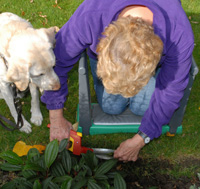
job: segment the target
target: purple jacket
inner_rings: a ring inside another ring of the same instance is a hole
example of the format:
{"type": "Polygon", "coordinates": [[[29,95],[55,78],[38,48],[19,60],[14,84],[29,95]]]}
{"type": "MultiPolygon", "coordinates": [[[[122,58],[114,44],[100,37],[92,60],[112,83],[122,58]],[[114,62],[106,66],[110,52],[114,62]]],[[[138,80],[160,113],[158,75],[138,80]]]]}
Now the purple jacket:
{"type": "Polygon", "coordinates": [[[160,62],[161,70],[156,81],[156,88],[152,96],[149,107],[144,116],[141,125],[139,129],[146,134],[152,139],[161,135],[162,125],[168,124],[174,112],[179,106],[180,100],[183,96],[184,90],[188,84],[189,76],[189,72],[191,65],[191,57],[194,45],[193,33],[190,24],[184,11],[182,8],[179,0],[139,0],[85,0],[78,8],[69,20],[56,35],[56,46],[54,51],[56,56],[57,63],[56,61],[55,71],[60,78],[61,86],[60,90],[56,91],[46,91],[41,99],[46,105],[48,109],[62,109],[68,93],[67,82],[67,75],[74,65],[79,59],[82,52],[87,48],[89,56],[96,59],[96,47],[103,31],[112,21],[116,20],[120,12],[127,6],[137,4],[147,6],[153,13],[153,25],[155,32],[161,39],[164,45],[163,55],[160,62]]]}

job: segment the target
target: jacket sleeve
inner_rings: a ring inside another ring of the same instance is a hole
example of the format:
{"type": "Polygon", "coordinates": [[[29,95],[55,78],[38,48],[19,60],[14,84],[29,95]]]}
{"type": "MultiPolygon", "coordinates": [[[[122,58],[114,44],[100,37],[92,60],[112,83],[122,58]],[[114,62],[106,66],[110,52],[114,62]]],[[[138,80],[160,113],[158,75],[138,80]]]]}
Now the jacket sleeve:
{"type": "Polygon", "coordinates": [[[156,80],[156,87],[151,99],[149,107],[145,113],[142,120],[141,125],[139,129],[146,134],[152,139],[156,138],[160,136],[162,131],[162,126],[168,124],[175,110],[179,107],[181,98],[183,97],[184,91],[188,83],[189,79],[189,73],[192,62],[192,54],[194,43],[193,39],[193,35],[191,32],[188,36],[183,32],[179,32],[179,35],[175,35],[170,38],[171,42],[171,46],[167,50],[166,57],[164,61],[161,66],[161,68],[156,80]]]}
{"type": "Polygon", "coordinates": [[[56,37],[56,45],[54,51],[56,58],[56,64],[54,68],[54,70],[58,76],[60,80],[61,87],[59,90],[55,91],[45,91],[41,98],[41,101],[46,104],[47,109],[60,109],[64,107],[64,104],[66,100],[66,97],[68,93],[68,88],[67,84],[68,72],[72,69],[74,64],[79,60],[81,54],[88,46],[91,42],[90,28],[85,26],[86,22],[84,22],[84,19],[82,20],[76,18],[72,16],[70,20],[63,26],[57,34],[56,37]],[[83,32],[80,28],[84,28],[83,32]]]}

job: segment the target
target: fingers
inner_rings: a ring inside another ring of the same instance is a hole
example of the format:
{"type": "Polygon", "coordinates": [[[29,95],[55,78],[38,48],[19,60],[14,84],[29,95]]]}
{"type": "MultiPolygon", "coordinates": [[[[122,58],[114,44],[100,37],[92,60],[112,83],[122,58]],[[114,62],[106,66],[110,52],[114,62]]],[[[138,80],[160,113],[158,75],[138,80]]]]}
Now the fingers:
{"type": "Polygon", "coordinates": [[[139,153],[141,149],[142,148],[143,148],[145,144],[144,145],[144,140],[138,135],[136,135],[130,139],[128,139],[120,144],[120,146],[115,150],[114,154],[114,158],[119,159],[119,161],[127,162],[128,161],[136,161],[138,158],[139,153]]]}
{"type": "Polygon", "coordinates": [[[125,157],[115,158],[119,160],[119,161],[123,161],[123,163],[127,163],[127,162],[131,161],[135,162],[138,158],[136,155],[136,157],[130,156],[132,157],[125,157]]]}
{"type": "Polygon", "coordinates": [[[50,141],[55,140],[53,139],[58,139],[56,140],[61,141],[66,138],[69,138],[70,136],[71,125],[70,122],[66,121],[67,122],[62,122],[61,124],[55,125],[51,125],[50,130],[50,141]]]}
{"type": "Polygon", "coordinates": [[[123,143],[115,150],[114,154],[114,158],[118,159],[120,161],[126,162],[125,163],[129,161],[133,161],[135,162],[138,158],[138,156],[140,149],[137,148],[133,146],[134,147],[127,146],[127,145],[126,141],[125,143],[123,143]]]}
{"type": "Polygon", "coordinates": [[[132,155],[128,156],[124,155],[126,156],[121,155],[123,156],[118,157],[118,159],[115,155],[114,158],[115,158],[119,160],[119,161],[123,161],[123,163],[127,163],[127,162],[131,161],[135,162],[138,158],[138,155],[130,156],[132,155]]]}

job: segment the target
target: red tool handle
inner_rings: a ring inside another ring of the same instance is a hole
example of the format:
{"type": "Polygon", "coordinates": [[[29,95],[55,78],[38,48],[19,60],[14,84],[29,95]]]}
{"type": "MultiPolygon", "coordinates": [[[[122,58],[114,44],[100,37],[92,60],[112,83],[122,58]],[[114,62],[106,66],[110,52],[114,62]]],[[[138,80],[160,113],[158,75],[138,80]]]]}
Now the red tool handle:
{"type": "Polygon", "coordinates": [[[71,148],[68,149],[74,153],[72,154],[79,155],[82,153],[87,153],[88,150],[93,151],[91,148],[84,147],[81,145],[81,141],[82,133],[79,133],[75,131],[71,130],[70,133],[70,140],[72,143],[72,144],[71,148]]]}
{"type": "Polygon", "coordinates": [[[87,151],[92,151],[93,153],[93,149],[92,148],[84,147],[82,145],[81,149],[81,153],[87,153],[87,151]]]}

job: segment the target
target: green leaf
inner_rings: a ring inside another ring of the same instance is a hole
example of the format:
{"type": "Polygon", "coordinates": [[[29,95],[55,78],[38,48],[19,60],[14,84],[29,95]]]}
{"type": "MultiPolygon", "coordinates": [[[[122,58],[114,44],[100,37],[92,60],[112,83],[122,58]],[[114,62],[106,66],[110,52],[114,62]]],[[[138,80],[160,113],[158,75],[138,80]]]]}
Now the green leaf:
{"type": "Polygon", "coordinates": [[[110,159],[112,160],[109,160],[105,162],[99,167],[97,169],[95,173],[95,176],[100,175],[102,175],[106,173],[112,169],[116,164],[118,160],[114,159],[110,159]]]}
{"type": "Polygon", "coordinates": [[[60,189],[59,186],[51,181],[50,180],[48,187],[51,189],[60,189]]]}
{"type": "MultiPolygon", "coordinates": [[[[33,184],[31,182],[26,180],[27,181],[22,182],[21,185],[22,186],[26,189],[32,189],[33,188],[33,184]]],[[[22,187],[19,188],[22,189],[22,187]]]]}
{"type": "Polygon", "coordinates": [[[58,154],[59,147],[58,146],[58,141],[56,140],[51,141],[47,146],[44,154],[44,155],[46,167],[49,168],[55,160],[58,154]]]}
{"type": "Polygon", "coordinates": [[[38,164],[39,165],[45,169],[46,171],[47,168],[45,164],[45,162],[44,155],[43,155],[36,161],[38,164]]]}
{"type": "Polygon", "coordinates": [[[72,164],[72,168],[74,168],[78,163],[77,158],[72,156],[71,159],[72,164]]]}
{"type": "Polygon", "coordinates": [[[109,183],[108,180],[102,180],[98,181],[98,184],[104,189],[110,189],[111,188],[109,183]]]}
{"type": "Polygon", "coordinates": [[[5,171],[21,171],[23,167],[22,165],[14,165],[9,163],[5,163],[1,165],[0,168],[5,171]]]}
{"type": "Polygon", "coordinates": [[[60,189],[58,185],[52,182],[52,178],[54,177],[50,177],[46,179],[43,181],[43,189],[60,189]]]}
{"type": "Polygon", "coordinates": [[[71,157],[68,151],[66,150],[65,150],[61,153],[62,155],[62,164],[64,168],[67,173],[70,173],[72,166],[72,162],[71,157]]]}
{"type": "Polygon", "coordinates": [[[67,175],[63,176],[57,177],[52,180],[52,182],[57,183],[63,183],[63,182],[72,180],[72,177],[71,177],[67,175]]]}
{"type": "Polygon", "coordinates": [[[5,184],[0,188],[3,189],[12,189],[10,188],[15,189],[15,185],[14,181],[12,181],[10,182],[5,184]]]}
{"type": "Polygon", "coordinates": [[[97,180],[107,180],[109,178],[105,175],[96,175],[94,178],[97,180]]]}
{"type": "Polygon", "coordinates": [[[61,163],[59,162],[54,162],[54,163],[51,167],[51,171],[52,175],[57,177],[64,176],[66,174],[64,169],[61,163]]]}
{"type": "Polygon", "coordinates": [[[51,177],[49,177],[43,181],[42,186],[43,184],[43,189],[48,189],[48,188],[53,177],[52,175],[51,177]]]}
{"type": "Polygon", "coordinates": [[[61,186],[61,189],[70,189],[72,184],[72,179],[68,180],[67,180],[64,182],[63,183],[61,186]]]}
{"type": "Polygon", "coordinates": [[[77,174],[76,178],[81,177],[79,178],[84,178],[86,176],[87,170],[86,169],[84,170],[79,171],[78,176],[77,174]]]}
{"type": "Polygon", "coordinates": [[[197,173],[197,176],[200,182],[200,173],[197,173]]]}
{"type": "Polygon", "coordinates": [[[42,189],[42,186],[40,182],[38,181],[40,180],[35,180],[33,187],[33,189],[42,189]]]}
{"type": "Polygon", "coordinates": [[[194,184],[195,185],[191,185],[189,189],[197,189],[196,185],[194,184]]]}
{"type": "Polygon", "coordinates": [[[39,165],[35,163],[29,162],[27,162],[26,165],[25,165],[23,170],[27,170],[40,171],[45,171],[45,169],[39,165]]]}
{"type": "Polygon", "coordinates": [[[88,183],[87,187],[88,185],[88,189],[103,189],[96,183],[95,182],[93,179],[89,179],[88,183]]]}
{"type": "Polygon", "coordinates": [[[109,179],[114,179],[114,178],[117,173],[116,171],[114,172],[110,172],[105,175],[107,175],[109,179]]]}
{"type": "Polygon", "coordinates": [[[66,139],[68,138],[64,139],[60,142],[59,147],[59,152],[61,152],[65,149],[66,149],[68,143],[68,139],[66,139]]]}
{"type": "Polygon", "coordinates": [[[19,189],[17,188],[22,189],[32,189],[33,188],[33,184],[25,179],[26,178],[19,177],[17,178],[16,178],[13,180],[14,184],[13,188],[16,188],[19,189]]]}
{"type": "Polygon", "coordinates": [[[37,161],[40,157],[40,153],[39,153],[38,149],[34,148],[32,148],[28,151],[27,158],[27,159],[32,161],[33,162],[37,161]]]}
{"type": "Polygon", "coordinates": [[[79,178],[78,182],[75,182],[75,178],[72,183],[72,188],[75,189],[79,189],[86,185],[87,181],[88,180],[84,177],[80,179],[79,178]]]}
{"type": "Polygon", "coordinates": [[[27,179],[33,177],[37,175],[35,171],[31,170],[25,170],[21,172],[21,175],[25,178],[27,179]]]}
{"type": "Polygon", "coordinates": [[[78,162],[80,169],[82,166],[83,168],[86,163],[85,158],[83,156],[86,154],[82,155],[81,159],[79,160],[79,164],[78,162]]]}
{"type": "Polygon", "coordinates": [[[117,189],[126,189],[126,184],[122,176],[118,173],[116,173],[114,179],[114,188],[117,189]]]}
{"type": "Polygon", "coordinates": [[[91,169],[89,169],[91,168],[86,165],[84,165],[83,164],[82,169],[87,170],[87,174],[88,176],[92,176],[92,174],[93,174],[91,169]]]}
{"type": "Polygon", "coordinates": [[[93,160],[94,167],[97,167],[99,162],[99,161],[95,154],[94,153],[93,160]]]}
{"type": "Polygon", "coordinates": [[[77,157],[73,157],[72,155],[71,159],[72,165],[72,169],[77,172],[80,170],[80,167],[78,163],[77,157]]]}
{"type": "Polygon", "coordinates": [[[82,154],[82,156],[84,159],[87,166],[89,166],[91,170],[93,170],[97,167],[98,163],[98,159],[93,152],[92,152],[88,150],[86,154],[82,154]]]}
{"type": "Polygon", "coordinates": [[[15,153],[12,151],[4,151],[6,152],[2,152],[0,155],[0,159],[1,158],[7,161],[8,163],[16,165],[20,165],[18,164],[22,165],[23,163],[22,159],[15,153]]]}

